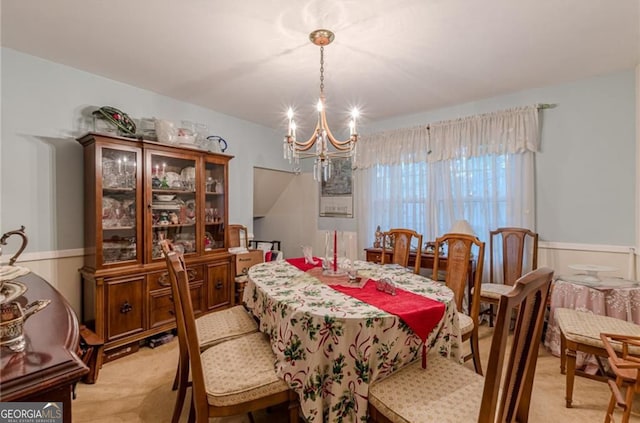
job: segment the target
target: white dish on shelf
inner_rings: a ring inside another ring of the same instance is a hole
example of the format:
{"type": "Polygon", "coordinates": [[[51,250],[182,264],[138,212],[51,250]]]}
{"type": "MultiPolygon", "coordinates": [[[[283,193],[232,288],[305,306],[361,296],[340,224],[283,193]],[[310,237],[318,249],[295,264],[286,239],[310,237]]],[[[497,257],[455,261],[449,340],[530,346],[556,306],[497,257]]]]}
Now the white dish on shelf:
{"type": "Polygon", "coordinates": [[[171,201],[177,196],[173,194],[154,194],[157,200],[166,202],[171,201]]]}

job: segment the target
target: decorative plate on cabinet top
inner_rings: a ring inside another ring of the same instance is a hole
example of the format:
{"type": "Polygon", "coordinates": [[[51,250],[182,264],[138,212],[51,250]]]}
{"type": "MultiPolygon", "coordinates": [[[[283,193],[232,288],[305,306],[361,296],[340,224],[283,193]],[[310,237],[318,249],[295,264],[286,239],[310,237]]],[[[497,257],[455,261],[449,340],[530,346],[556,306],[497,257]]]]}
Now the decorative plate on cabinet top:
{"type": "Polygon", "coordinates": [[[125,134],[131,136],[135,135],[136,131],[136,126],[132,119],[125,113],[113,107],[109,106],[104,106],[93,112],[93,115],[99,118],[104,119],[110,122],[115,125],[125,134]]]}

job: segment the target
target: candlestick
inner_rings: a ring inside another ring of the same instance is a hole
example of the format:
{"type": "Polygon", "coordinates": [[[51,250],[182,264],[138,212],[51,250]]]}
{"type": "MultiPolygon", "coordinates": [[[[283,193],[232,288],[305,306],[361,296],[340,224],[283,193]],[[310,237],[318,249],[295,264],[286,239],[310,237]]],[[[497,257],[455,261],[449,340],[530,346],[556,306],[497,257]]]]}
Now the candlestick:
{"type": "Polygon", "coordinates": [[[162,175],[165,176],[166,176],[166,163],[163,163],[162,166],[163,171],[162,175]]]}
{"type": "Polygon", "coordinates": [[[333,257],[334,261],[333,264],[333,268],[334,272],[337,272],[337,232],[338,231],[334,230],[334,252],[333,257]]]}
{"type": "Polygon", "coordinates": [[[122,160],[120,159],[118,159],[118,173],[121,174],[122,170],[122,160]]]}
{"type": "Polygon", "coordinates": [[[158,177],[159,177],[159,166],[157,163],[155,166],[155,176],[158,177]]]}

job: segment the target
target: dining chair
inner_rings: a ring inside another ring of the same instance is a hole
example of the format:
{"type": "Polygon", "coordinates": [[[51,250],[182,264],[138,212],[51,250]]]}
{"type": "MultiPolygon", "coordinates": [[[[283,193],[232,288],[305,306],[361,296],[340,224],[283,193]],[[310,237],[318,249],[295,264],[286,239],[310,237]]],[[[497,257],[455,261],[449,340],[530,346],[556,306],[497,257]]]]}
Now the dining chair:
{"type": "Polygon", "coordinates": [[[268,338],[259,331],[218,343],[201,352],[195,317],[192,304],[186,268],[182,253],[172,249],[171,245],[165,241],[162,246],[167,263],[174,300],[180,355],[191,364],[192,391],[189,421],[200,423],[208,422],[210,417],[223,417],[247,413],[285,403],[289,406],[289,421],[293,423],[298,421],[298,396],[283,380],[278,378],[275,372],[275,358],[268,338]]]}
{"type": "Polygon", "coordinates": [[[621,423],[628,423],[632,407],[635,394],[640,392],[640,357],[637,355],[640,350],[640,336],[632,336],[602,333],[600,337],[607,352],[609,364],[616,378],[615,381],[609,379],[608,384],[612,393],[610,399],[605,419],[605,423],[609,423],[614,420],[613,415],[616,405],[622,408],[623,412],[621,423]],[[623,397],[621,390],[624,387],[626,391],[623,397]],[[617,351],[613,346],[617,345],[617,351]]]}
{"type": "Polygon", "coordinates": [[[479,314],[489,314],[489,326],[493,326],[494,307],[502,294],[509,291],[517,279],[530,270],[535,270],[537,266],[538,234],[528,229],[513,227],[502,227],[490,231],[489,246],[489,272],[490,282],[481,284],[480,293],[480,304],[488,303],[489,307],[479,314]]]}
{"type": "Polygon", "coordinates": [[[248,249],[249,247],[248,231],[246,226],[238,224],[228,224],[229,236],[229,247],[244,247],[248,249]]]}
{"type": "MultiPolygon", "coordinates": [[[[202,315],[196,318],[196,327],[201,352],[221,342],[259,331],[257,323],[242,305],[238,305],[229,308],[202,315]]],[[[186,391],[189,384],[189,362],[186,350],[180,350],[178,363],[172,389],[177,393],[172,422],[177,423],[179,419],[186,395],[186,391]]],[[[161,247],[165,255],[174,252],[173,244],[166,240],[161,242],[161,247]]],[[[171,277],[171,271],[169,267],[167,272],[171,277]]]]}
{"type": "Polygon", "coordinates": [[[496,324],[491,344],[486,376],[478,375],[467,367],[433,352],[428,355],[427,368],[423,369],[419,359],[371,386],[369,393],[369,413],[374,422],[444,423],[471,422],[485,423],[527,421],[547,296],[553,273],[552,269],[540,268],[527,274],[518,280],[511,291],[500,296],[496,324]],[[511,316],[513,312],[518,313],[514,333],[510,337],[511,316]],[[505,361],[508,339],[513,339],[505,369],[505,361]]]}
{"type": "Polygon", "coordinates": [[[398,264],[404,267],[408,267],[411,250],[412,240],[417,238],[417,245],[415,251],[416,256],[413,270],[415,274],[420,274],[422,235],[411,229],[406,229],[396,228],[383,233],[383,238],[381,260],[381,264],[387,264],[387,253],[391,256],[390,264],[398,264]]]}
{"type": "MultiPolygon", "coordinates": [[[[482,273],[485,244],[476,237],[471,235],[456,233],[450,233],[436,239],[436,251],[440,251],[441,246],[446,246],[447,254],[447,268],[444,277],[444,284],[453,291],[456,305],[463,342],[470,340],[470,353],[464,356],[465,361],[473,359],[474,367],[477,373],[482,375],[482,368],[480,359],[478,338],[480,287],[482,273]],[[466,296],[469,270],[472,263],[471,257],[474,249],[476,250],[476,268],[473,280],[471,303],[467,305],[467,314],[464,313],[464,300],[466,296]]],[[[433,275],[438,275],[440,267],[440,254],[435,255],[433,270],[433,275]]]]}
{"type": "Polygon", "coordinates": [[[609,357],[600,336],[601,333],[608,333],[623,334],[629,336],[640,336],[640,325],[613,317],[599,315],[588,312],[565,308],[556,308],[552,314],[560,331],[560,366],[561,374],[566,374],[565,401],[566,408],[571,408],[575,376],[580,376],[604,382],[608,381],[605,367],[601,360],[609,357]],[[592,354],[597,360],[599,372],[594,374],[576,368],[577,353],[592,354]]]}

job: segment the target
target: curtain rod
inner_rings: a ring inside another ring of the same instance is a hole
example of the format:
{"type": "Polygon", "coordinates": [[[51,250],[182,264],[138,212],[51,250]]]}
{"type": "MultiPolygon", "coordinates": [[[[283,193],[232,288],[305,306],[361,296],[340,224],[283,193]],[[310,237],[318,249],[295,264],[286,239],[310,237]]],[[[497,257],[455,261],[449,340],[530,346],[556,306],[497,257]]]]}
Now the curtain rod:
{"type": "Polygon", "coordinates": [[[536,104],[535,107],[540,110],[542,109],[546,109],[555,108],[556,106],[556,104],[540,103],[541,104],[536,104]]]}

